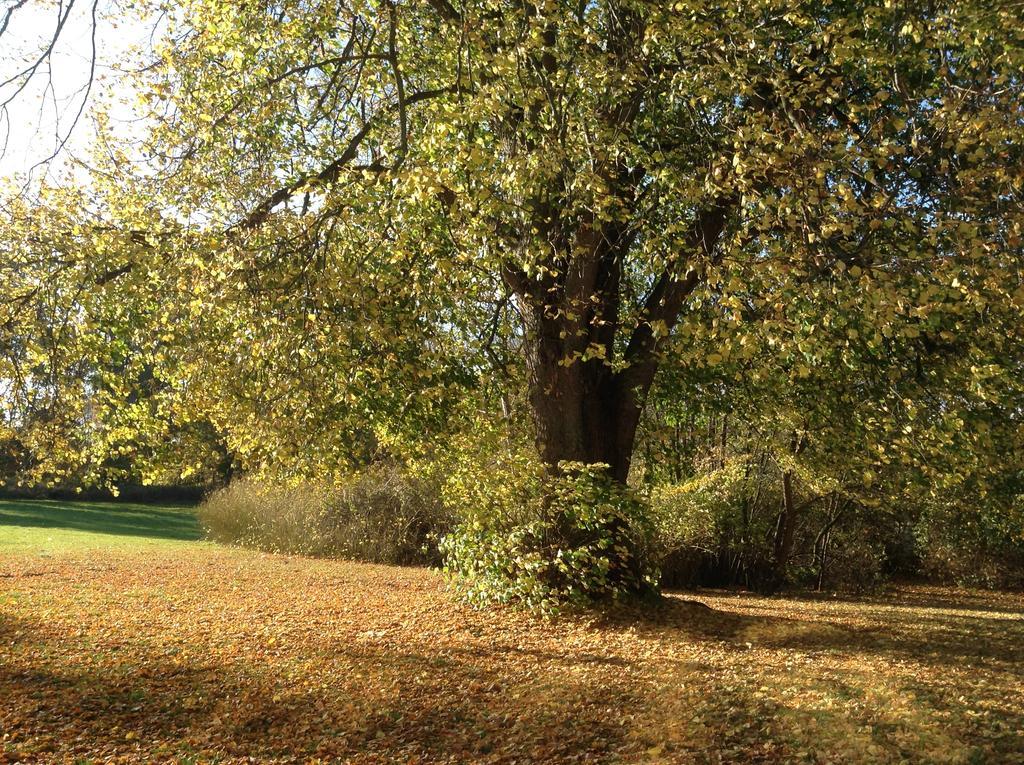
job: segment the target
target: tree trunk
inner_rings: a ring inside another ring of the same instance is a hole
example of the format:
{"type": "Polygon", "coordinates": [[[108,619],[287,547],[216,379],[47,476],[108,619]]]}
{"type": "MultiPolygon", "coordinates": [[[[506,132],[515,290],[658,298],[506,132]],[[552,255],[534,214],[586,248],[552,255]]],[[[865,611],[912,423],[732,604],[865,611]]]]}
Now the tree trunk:
{"type": "Polygon", "coordinates": [[[775,577],[779,583],[785,580],[789,560],[792,554],[797,512],[795,505],[792,484],[792,471],[785,470],[782,477],[783,495],[783,507],[776,536],[774,554],[774,561],[775,577]]]}
{"type": "Polygon", "coordinates": [[[622,395],[620,380],[602,360],[578,361],[570,364],[560,363],[563,358],[563,344],[555,338],[541,336],[536,338],[528,358],[530,377],[530,400],[535,428],[538,452],[544,464],[554,471],[562,461],[608,464],[610,477],[624,484],[628,477],[640,413],[640,408],[622,395]]]}
{"type": "MultiPolygon", "coordinates": [[[[555,252],[547,269],[532,277],[513,261],[504,263],[501,276],[517,299],[525,325],[524,347],[529,375],[530,399],[540,459],[554,471],[561,461],[608,464],[611,477],[624,484],[627,480],[640,417],[661,360],[661,353],[687,299],[700,282],[702,270],[698,265],[671,264],[660,274],[643,301],[641,322],[633,329],[622,353],[626,366],[617,372],[611,365],[620,328],[623,268],[637,232],[621,221],[602,222],[594,219],[577,222],[571,232],[566,232],[557,210],[541,204],[537,228],[546,232],[555,252]]],[[[688,263],[699,253],[713,263],[713,252],[736,198],[719,199],[695,215],[682,264],[688,263]]],[[[620,190],[625,201],[643,175],[623,165],[605,173],[610,186],[620,190]]]]}
{"type": "MultiPolygon", "coordinates": [[[[773,572],[774,586],[779,586],[785,581],[790,558],[793,550],[796,524],[799,509],[796,505],[793,490],[793,473],[791,469],[785,469],[782,476],[783,504],[776,535],[774,549],[773,572]]],[[[802,452],[806,444],[806,440],[800,432],[793,434],[790,447],[791,454],[796,457],[802,452]]]]}

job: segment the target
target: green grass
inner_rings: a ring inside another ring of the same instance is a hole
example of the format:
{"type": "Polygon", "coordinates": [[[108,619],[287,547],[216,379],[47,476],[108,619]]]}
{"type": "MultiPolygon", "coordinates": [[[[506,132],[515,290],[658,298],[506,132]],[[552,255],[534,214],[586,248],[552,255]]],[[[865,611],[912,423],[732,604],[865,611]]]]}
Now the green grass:
{"type": "Polygon", "coordinates": [[[203,536],[192,507],[110,502],[88,502],[33,500],[0,500],[0,553],[9,552],[40,554],[98,548],[173,545],[198,540],[203,536]]]}

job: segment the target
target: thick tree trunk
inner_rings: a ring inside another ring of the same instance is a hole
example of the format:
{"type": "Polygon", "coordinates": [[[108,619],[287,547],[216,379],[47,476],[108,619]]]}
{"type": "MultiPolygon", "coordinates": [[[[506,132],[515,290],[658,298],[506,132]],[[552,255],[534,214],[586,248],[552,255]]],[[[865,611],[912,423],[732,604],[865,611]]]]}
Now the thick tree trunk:
{"type": "MultiPolygon", "coordinates": [[[[503,272],[508,287],[517,295],[526,324],[525,345],[532,408],[540,458],[553,469],[562,461],[608,464],[612,477],[624,483],[628,477],[638,424],[660,362],[660,352],[689,295],[701,281],[700,268],[690,267],[677,274],[669,268],[659,277],[643,303],[644,320],[632,331],[623,353],[627,366],[619,372],[611,368],[619,328],[622,267],[633,240],[629,229],[617,223],[589,224],[582,225],[565,243],[566,251],[556,272],[535,281],[510,263],[503,272]]],[[[698,213],[690,235],[693,249],[710,258],[735,199],[725,199],[698,213]]]]}
{"type": "Polygon", "coordinates": [[[638,408],[623,400],[618,380],[605,365],[598,361],[582,362],[566,366],[542,355],[531,368],[531,401],[539,455],[544,463],[554,470],[561,461],[608,464],[611,477],[624,484],[629,473],[640,412],[638,408]]]}

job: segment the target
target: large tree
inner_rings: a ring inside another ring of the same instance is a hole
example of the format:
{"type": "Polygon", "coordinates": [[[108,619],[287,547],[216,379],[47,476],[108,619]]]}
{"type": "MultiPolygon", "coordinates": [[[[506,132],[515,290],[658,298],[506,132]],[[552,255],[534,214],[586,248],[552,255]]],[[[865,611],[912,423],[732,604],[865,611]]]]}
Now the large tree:
{"type": "MultiPolygon", "coordinates": [[[[549,466],[564,460],[607,463],[617,480],[626,480],[643,403],[692,299],[725,300],[745,286],[718,278],[730,263],[785,273],[789,282],[942,272],[967,280],[1017,263],[1020,254],[1022,41],[1010,3],[775,2],[420,3],[348,2],[229,4],[206,0],[175,8],[154,91],[173,104],[150,144],[179,206],[206,213],[206,229],[222,228],[222,247],[276,253],[248,278],[279,287],[272,273],[284,256],[328,280],[332,261],[386,257],[398,277],[393,288],[413,299],[445,288],[477,303],[510,294],[519,314],[539,453],[549,466]]],[[[880,289],[880,299],[899,301],[895,291],[880,289]]]]}
{"type": "MultiPolygon", "coordinates": [[[[146,364],[189,404],[231,394],[237,408],[215,420],[238,451],[285,433],[287,445],[251,452],[260,459],[293,458],[314,448],[310,436],[382,412],[443,420],[440,389],[474,379],[501,333],[525,361],[539,456],[552,469],[562,462],[606,463],[617,481],[628,477],[638,423],[657,371],[686,349],[695,306],[714,304],[720,317],[710,331],[732,338],[700,362],[712,366],[744,353],[736,326],[779,322],[786,301],[828,282],[858,284],[878,328],[907,311],[922,282],[975,286],[991,300],[1018,300],[1022,225],[1024,44],[1014,3],[745,0],[741,2],[566,2],[333,0],[238,3],[194,0],[161,7],[161,41],[140,77],[149,131],[130,148],[112,132],[82,214],[64,230],[38,221],[17,272],[24,291],[77,263],[89,292],[108,304],[132,295],[134,327],[148,317],[146,364]]],[[[815,362],[805,343],[778,349],[795,369],[815,362]]],[[[859,331],[872,338],[877,329],[860,320],[859,331]]]]}

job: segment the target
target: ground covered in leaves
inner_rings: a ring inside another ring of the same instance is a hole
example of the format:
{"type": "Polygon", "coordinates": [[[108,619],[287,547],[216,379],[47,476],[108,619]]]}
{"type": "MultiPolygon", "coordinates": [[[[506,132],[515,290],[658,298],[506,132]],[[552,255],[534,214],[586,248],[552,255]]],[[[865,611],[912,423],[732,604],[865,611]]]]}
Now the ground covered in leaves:
{"type": "Polygon", "coordinates": [[[1024,596],[917,587],[874,598],[767,598],[720,592],[671,597],[657,610],[545,621],[511,611],[476,612],[453,601],[438,574],[429,571],[275,556],[180,540],[155,545],[64,547],[41,553],[26,544],[4,549],[0,529],[0,762],[215,762],[500,763],[621,762],[833,762],[1024,763],[1024,596]]]}

